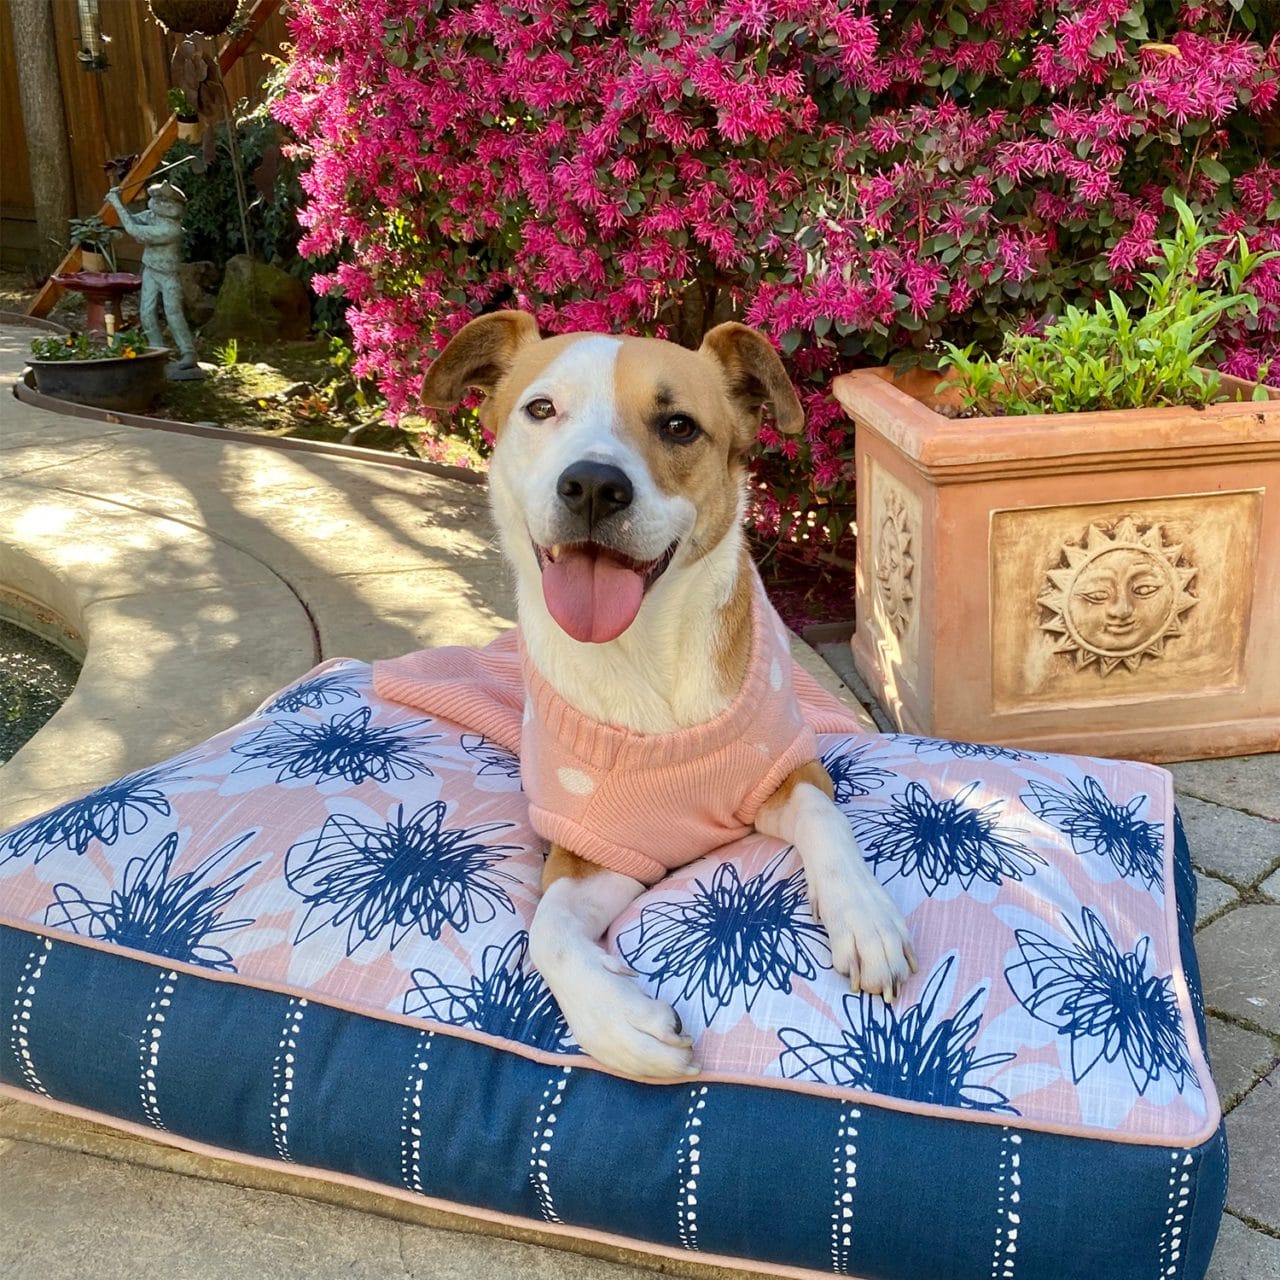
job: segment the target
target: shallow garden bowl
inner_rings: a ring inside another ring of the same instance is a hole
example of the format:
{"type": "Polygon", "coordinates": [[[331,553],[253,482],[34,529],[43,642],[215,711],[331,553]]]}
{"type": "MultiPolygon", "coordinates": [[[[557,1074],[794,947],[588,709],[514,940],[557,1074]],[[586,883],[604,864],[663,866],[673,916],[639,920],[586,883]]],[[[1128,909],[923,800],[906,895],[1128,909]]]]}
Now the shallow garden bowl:
{"type": "Polygon", "coordinates": [[[170,354],[168,348],[153,348],[132,357],[115,356],[83,360],[49,360],[31,357],[28,362],[34,374],[37,388],[42,394],[72,402],[125,412],[141,412],[150,408],[160,396],[166,384],[166,367],[170,354]]]}

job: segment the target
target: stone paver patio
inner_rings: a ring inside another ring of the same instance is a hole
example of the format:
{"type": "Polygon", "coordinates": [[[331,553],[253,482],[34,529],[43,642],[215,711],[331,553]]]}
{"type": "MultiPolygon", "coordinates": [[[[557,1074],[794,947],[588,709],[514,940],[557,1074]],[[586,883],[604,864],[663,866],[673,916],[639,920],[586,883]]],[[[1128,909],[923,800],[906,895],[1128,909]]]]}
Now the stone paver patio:
{"type": "MultiPolygon", "coordinates": [[[[252,709],[264,696],[323,657],[345,654],[366,659],[441,643],[481,644],[510,622],[512,599],[490,534],[482,488],[430,473],[56,416],[17,403],[8,389],[21,370],[30,332],[0,326],[0,581],[40,595],[90,632],[89,657],[76,694],[42,736],[0,772],[5,825],[201,739],[252,709]]],[[[0,1101],[0,1274],[18,1280],[160,1277],[187,1280],[356,1277],[488,1280],[518,1276],[619,1280],[651,1274],[636,1256],[584,1244],[588,1257],[477,1233],[467,1221],[359,1191],[201,1157],[10,1101],[0,1101]]],[[[1280,1280],[1280,754],[1175,765],[1173,772],[1200,883],[1199,947],[1210,1019],[1209,1047],[1228,1120],[1232,1162],[1228,1207],[1210,1280],[1280,1280]]],[[[832,646],[831,663],[854,684],[846,646],[832,646]]]]}

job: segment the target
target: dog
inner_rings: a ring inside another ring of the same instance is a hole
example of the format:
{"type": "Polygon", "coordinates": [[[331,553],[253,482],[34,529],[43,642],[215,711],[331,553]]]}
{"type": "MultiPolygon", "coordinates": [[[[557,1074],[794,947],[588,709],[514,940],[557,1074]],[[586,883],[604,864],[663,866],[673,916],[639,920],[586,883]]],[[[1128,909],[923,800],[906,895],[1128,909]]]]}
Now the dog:
{"type": "Polygon", "coordinates": [[[768,404],[781,431],[795,433],[804,425],[801,405],[775,350],[763,335],[734,321],[712,328],[696,351],[654,339],[576,333],[543,338],[531,314],[507,309],[473,319],[454,336],[424,374],[423,399],[433,407],[454,407],[471,388],[484,394],[478,417],[496,441],[489,472],[491,503],[503,552],[514,569],[521,650],[527,687],[520,754],[533,825],[551,844],[530,936],[530,953],[581,1048],[608,1069],[643,1079],[666,1080],[697,1074],[692,1042],[673,1007],[642,992],[629,969],[599,944],[608,927],[641,892],[668,870],[754,829],[797,848],[812,909],[828,931],[834,966],[854,987],[892,999],[917,966],[903,917],[865,865],[798,707],[784,629],[767,602],[745,544],[746,463],[768,404]],[[654,782],[653,794],[634,794],[642,774],[654,782]]]}

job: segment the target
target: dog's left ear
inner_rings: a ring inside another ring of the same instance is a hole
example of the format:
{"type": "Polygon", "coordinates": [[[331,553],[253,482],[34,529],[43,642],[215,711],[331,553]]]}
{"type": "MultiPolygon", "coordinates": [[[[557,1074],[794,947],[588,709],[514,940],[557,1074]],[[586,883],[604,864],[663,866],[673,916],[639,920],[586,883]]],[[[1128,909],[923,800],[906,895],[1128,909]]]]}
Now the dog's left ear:
{"type": "Polygon", "coordinates": [[[476,388],[489,395],[511,365],[520,346],[539,339],[537,321],[529,313],[517,310],[502,310],[480,316],[466,324],[451,340],[427,370],[422,382],[422,400],[429,406],[447,408],[458,403],[469,388],[476,388]]]}
{"type": "Polygon", "coordinates": [[[700,352],[716,360],[724,371],[730,396],[758,426],[760,412],[766,403],[771,405],[779,430],[787,434],[797,434],[804,425],[804,414],[798,397],[774,347],[761,333],[741,323],[727,322],[714,327],[704,337],[700,352]]]}

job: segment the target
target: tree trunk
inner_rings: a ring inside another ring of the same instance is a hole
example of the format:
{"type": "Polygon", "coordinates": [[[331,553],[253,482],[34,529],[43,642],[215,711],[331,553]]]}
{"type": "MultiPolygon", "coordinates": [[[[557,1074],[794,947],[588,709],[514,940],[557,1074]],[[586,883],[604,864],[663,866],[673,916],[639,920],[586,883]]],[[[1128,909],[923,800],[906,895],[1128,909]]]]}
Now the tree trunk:
{"type": "Polygon", "coordinates": [[[72,215],[72,178],[68,138],[55,45],[53,0],[12,0],[9,5],[19,92],[35,210],[37,235],[36,263],[42,279],[55,269],[63,258],[68,240],[68,220],[72,215]]]}

